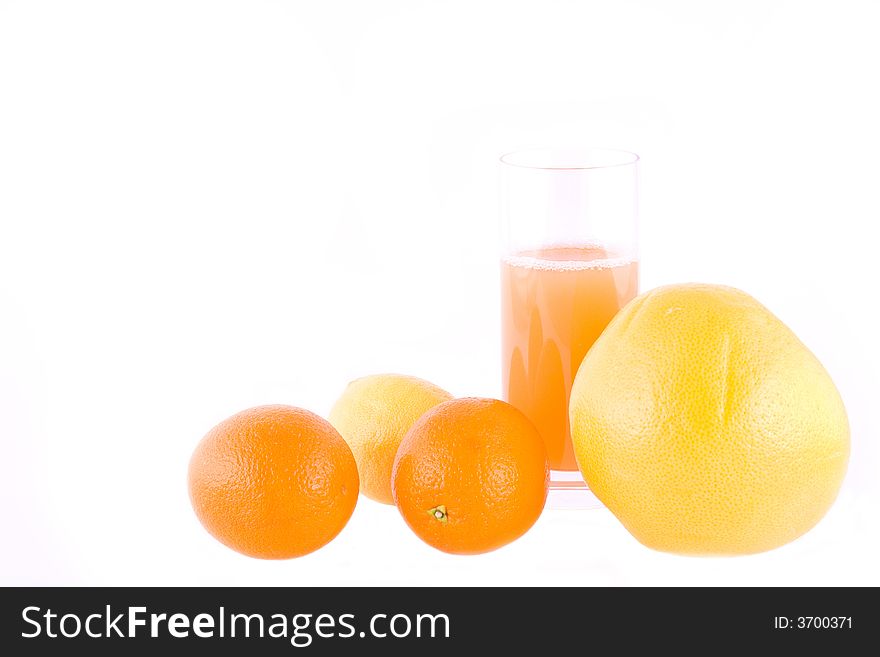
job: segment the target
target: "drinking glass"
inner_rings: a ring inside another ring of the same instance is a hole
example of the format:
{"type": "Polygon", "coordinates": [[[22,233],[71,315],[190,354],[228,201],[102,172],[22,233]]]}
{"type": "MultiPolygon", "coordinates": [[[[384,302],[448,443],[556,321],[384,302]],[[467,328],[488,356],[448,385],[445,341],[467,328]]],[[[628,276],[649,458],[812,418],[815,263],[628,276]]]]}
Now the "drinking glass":
{"type": "Polygon", "coordinates": [[[573,381],[583,358],[617,311],[638,293],[638,230],[637,183],[638,155],[624,151],[604,149],[533,149],[509,153],[500,157],[502,176],[501,207],[501,237],[502,378],[504,399],[524,412],[538,428],[547,448],[551,469],[549,507],[584,508],[598,505],[581,477],[573,452],[569,429],[569,396],[573,381]]]}

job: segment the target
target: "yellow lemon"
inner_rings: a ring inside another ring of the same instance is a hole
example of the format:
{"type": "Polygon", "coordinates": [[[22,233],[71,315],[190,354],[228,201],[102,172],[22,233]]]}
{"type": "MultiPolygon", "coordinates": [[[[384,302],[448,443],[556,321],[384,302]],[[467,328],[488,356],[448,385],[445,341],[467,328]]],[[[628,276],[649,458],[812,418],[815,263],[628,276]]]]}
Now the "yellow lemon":
{"type": "Polygon", "coordinates": [[[820,520],[836,498],[849,458],[849,425],[840,395],[820,362],[781,321],[748,294],[730,287],[691,284],[662,287],[637,297],[619,313],[589,351],[578,372],[571,392],[570,415],[573,446],[580,470],[591,489],[641,543],[658,550],[697,554],[745,554],[776,548],[802,535],[820,520]]]}
{"type": "Polygon", "coordinates": [[[400,443],[413,424],[428,410],[443,402],[452,399],[452,395],[431,383],[415,377],[396,374],[381,374],[364,377],[351,382],[334,405],[329,416],[329,421],[349,445],[356,461],[360,477],[360,490],[368,497],[382,503],[393,504],[391,484],[393,463],[400,443]]]}

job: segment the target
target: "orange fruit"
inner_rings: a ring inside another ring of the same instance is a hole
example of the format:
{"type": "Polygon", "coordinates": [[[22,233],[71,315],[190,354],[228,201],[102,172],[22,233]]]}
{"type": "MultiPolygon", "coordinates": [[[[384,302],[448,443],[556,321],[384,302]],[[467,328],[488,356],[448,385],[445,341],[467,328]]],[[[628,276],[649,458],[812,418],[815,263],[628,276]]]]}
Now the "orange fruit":
{"type": "Polygon", "coordinates": [[[334,538],[347,523],[355,507],[359,486],[356,464],[347,444],[327,421],[306,410],[284,405],[268,405],[245,410],[217,424],[199,443],[190,461],[188,481],[191,501],[197,516],[208,532],[225,545],[245,555],[266,559],[283,559],[301,556],[320,548],[334,538]]]}
{"type": "Polygon", "coordinates": [[[743,554],[768,550],[793,540],[815,526],[833,503],[845,474],[849,452],[849,429],[843,402],[826,370],[788,327],[748,294],[730,287],[691,284],[662,287],[634,299],[615,317],[585,357],[576,376],[571,395],[570,412],[573,447],[581,471],[590,488],[640,542],[658,550],[700,554],[743,554]]]}
{"type": "Polygon", "coordinates": [[[361,493],[376,501],[392,505],[391,474],[396,452],[405,434],[423,413],[440,403],[451,399],[452,395],[429,382],[415,377],[396,374],[381,374],[360,378],[351,382],[334,405],[328,419],[349,445],[357,463],[361,484],[361,493]]]}
{"type": "Polygon", "coordinates": [[[464,398],[445,402],[428,411],[415,423],[401,443],[394,462],[392,484],[394,501],[406,522],[419,537],[430,545],[445,552],[460,554],[475,554],[494,550],[520,537],[532,526],[541,514],[547,495],[549,468],[545,446],[536,428],[519,410],[504,402],[492,399],[464,398]]]}

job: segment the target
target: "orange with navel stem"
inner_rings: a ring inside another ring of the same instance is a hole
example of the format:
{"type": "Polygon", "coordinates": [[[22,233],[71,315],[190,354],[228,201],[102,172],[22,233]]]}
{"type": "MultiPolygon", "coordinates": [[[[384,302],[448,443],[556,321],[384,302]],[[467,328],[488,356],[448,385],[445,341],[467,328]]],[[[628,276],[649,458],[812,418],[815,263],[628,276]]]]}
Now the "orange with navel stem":
{"type": "Polygon", "coordinates": [[[245,410],[219,423],[199,443],[190,461],[188,483],[193,508],[204,527],[219,541],[242,554],[262,559],[283,559],[301,556],[320,548],[334,538],[346,524],[354,510],[359,492],[359,478],[354,458],[347,444],[329,422],[306,410],[284,405],[268,405],[245,410]]]}
{"type": "Polygon", "coordinates": [[[392,479],[394,501],[408,525],[423,540],[441,551],[459,554],[476,554],[494,550],[520,537],[533,525],[543,510],[549,482],[549,464],[545,446],[536,428],[518,409],[497,399],[462,398],[441,403],[423,415],[413,426],[403,440],[395,458],[392,479]]]}

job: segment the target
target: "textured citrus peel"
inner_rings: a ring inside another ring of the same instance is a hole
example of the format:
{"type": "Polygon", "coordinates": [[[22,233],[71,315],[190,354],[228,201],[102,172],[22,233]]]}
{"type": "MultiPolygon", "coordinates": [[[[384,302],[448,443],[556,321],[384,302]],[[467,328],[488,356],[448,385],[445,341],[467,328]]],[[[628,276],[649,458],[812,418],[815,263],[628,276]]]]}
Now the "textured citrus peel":
{"type": "Polygon", "coordinates": [[[447,511],[445,505],[439,505],[428,510],[426,512],[436,520],[443,524],[447,524],[448,518],[447,511]]]}

